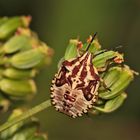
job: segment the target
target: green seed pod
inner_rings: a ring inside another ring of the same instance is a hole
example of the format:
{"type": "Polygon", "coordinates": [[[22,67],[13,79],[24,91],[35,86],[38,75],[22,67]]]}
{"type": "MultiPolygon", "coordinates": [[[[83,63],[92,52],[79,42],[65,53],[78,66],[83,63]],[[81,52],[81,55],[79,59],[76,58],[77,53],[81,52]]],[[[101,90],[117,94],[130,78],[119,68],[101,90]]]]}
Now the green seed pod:
{"type": "Polygon", "coordinates": [[[0,26],[5,23],[8,19],[7,17],[1,17],[0,20],[0,26]]]}
{"type": "Polygon", "coordinates": [[[119,63],[123,62],[123,55],[119,54],[118,52],[110,51],[104,52],[103,51],[105,50],[103,50],[99,52],[96,54],[101,53],[102,54],[98,55],[93,59],[93,63],[96,68],[100,70],[104,70],[103,71],[106,69],[107,63],[108,62],[112,62],[119,63]],[[112,60],[113,59],[113,61],[109,61],[112,60]],[[102,53],[100,52],[103,52],[104,53],[102,53]]]}
{"type": "Polygon", "coordinates": [[[2,79],[0,82],[0,88],[5,94],[15,97],[26,97],[28,94],[28,96],[36,93],[36,86],[33,80],[14,80],[6,79],[2,79]]]}
{"type": "Polygon", "coordinates": [[[11,17],[13,18],[9,18],[7,21],[0,25],[0,39],[2,39],[2,40],[7,38],[15,32],[18,27],[23,26],[23,22],[21,18],[19,17],[11,17]]]}
{"type": "Polygon", "coordinates": [[[115,82],[109,87],[111,91],[107,90],[103,91],[100,92],[99,97],[103,99],[111,99],[117,96],[122,92],[123,92],[133,79],[134,78],[133,73],[132,69],[131,71],[129,67],[125,65],[122,69],[121,67],[121,71],[119,75],[117,77],[119,78],[115,81],[117,82],[115,82]]]}
{"type": "MultiPolygon", "coordinates": [[[[19,35],[27,36],[29,38],[32,45],[32,49],[33,48],[37,47],[41,45],[40,41],[36,33],[30,30],[30,28],[27,28],[19,27],[16,32],[18,36],[19,35]]],[[[22,51],[25,50],[26,50],[26,48],[25,46],[22,50],[22,51]]],[[[27,47],[27,49],[31,49],[29,48],[27,47]]]]}
{"type": "Polygon", "coordinates": [[[37,75],[37,70],[34,69],[22,70],[17,69],[13,68],[7,68],[4,72],[3,70],[3,75],[8,78],[13,79],[27,79],[35,77],[36,73],[37,75]]]}
{"type": "Polygon", "coordinates": [[[49,65],[50,65],[50,64],[52,61],[52,57],[54,52],[53,49],[52,49],[45,44],[46,43],[40,42],[39,46],[37,47],[41,47],[45,49],[43,50],[46,50],[46,57],[45,55],[44,59],[41,60],[40,63],[39,63],[35,66],[36,70],[37,68],[38,70],[43,68],[44,66],[49,65]]]}
{"type": "Polygon", "coordinates": [[[40,47],[30,50],[18,53],[19,54],[16,54],[9,60],[12,66],[16,68],[23,69],[27,69],[32,68],[36,66],[42,61],[44,60],[47,55],[47,48],[43,47],[40,47]]]}
{"type": "MultiPolygon", "coordinates": [[[[27,120],[19,122],[12,126],[2,132],[1,132],[0,136],[0,140],[19,140],[23,138],[24,140],[28,140],[28,138],[32,138],[35,134],[36,136],[37,131],[39,127],[39,124],[38,119],[34,118],[29,119],[31,120],[25,121],[27,120]]],[[[15,109],[10,116],[7,122],[9,122],[15,119],[19,116],[23,114],[24,112],[24,110],[19,109],[15,109]]]]}
{"type": "MultiPolygon", "coordinates": [[[[103,81],[109,89],[111,86],[112,85],[117,81],[119,77],[118,78],[118,74],[119,76],[122,70],[122,68],[120,67],[114,67],[110,68],[106,73],[105,71],[104,76],[102,76],[103,81]]],[[[99,93],[100,95],[100,91],[105,90],[105,89],[102,85],[99,89],[99,93]]]]}
{"type": "MultiPolygon", "coordinates": [[[[82,42],[81,42],[76,39],[71,39],[68,46],[67,47],[66,51],[65,52],[64,59],[66,60],[70,60],[68,59],[74,58],[78,56],[78,51],[83,51],[81,52],[85,51],[89,43],[85,43],[83,46],[82,42]]],[[[94,54],[98,49],[99,51],[101,47],[97,39],[93,41],[90,48],[89,47],[89,51],[93,53],[94,54]]]]}
{"type": "Polygon", "coordinates": [[[9,39],[2,47],[3,47],[3,52],[8,54],[13,53],[26,48],[32,48],[30,41],[30,38],[24,35],[16,35],[9,39]]]}
{"type": "Polygon", "coordinates": [[[22,16],[20,17],[22,22],[22,27],[28,27],[32,19],[33,18],[29,15],[27,16],[22,16]]]}
{"type": "Polygon", "coordinates": [[[32,36],[32,30],[31,32],[30,28],[19,27],[16,32],[17,35],[24,35],[29,37],[32,36]]]}
{"type": "MultiPolygon", "coordinates": [[[[14,134],[23,124],[23,122],[19,122],[21,123],[18,123],[7,129],[2,132],[1,131],[0,138],[2,140],[6,140],[14,134]]],[[[14,119],[18,116],[22,114],[24,112],[20,109],[15,109],[12,113],[8,120],[9,121],[13,120],[14,119]]]]}
{"type": "Polygon", "coordinates": [[[65,52],[64,59],[67,60],[72,59],[70,58],[75,58],[77,55],[77,50],[78,40],[74,39],[71,39],[68,46],[67,47],[66,51],[65,52]]]}
{"type": "Polygon", "coordinates": [[[6,112],[8,109],[10,104],[9,100],[5,99],[0,92],[0,114],[2,112],[6,112]]]}
{"type": "MultiPolygon", "coordinates": [[[[105,105],[101,107],[99,106],[94,106],[92,107],[98,111],[105,113],[109,113],[114,111],[120,107],[123,103],[127,96],[126,93],[121,93],[120,95],[110,100],[106,101],[105,105]]],[[[92,114],[92,111],[91,112],[92,114]]]]}
{"type": "Polygon", "coordinates": [[[0,66],[6,65],[8,61],[8,58],[6,56],[0,55],[0,66]]]}
{"type": "Polygon", "coordinates": [[[117,80],[118,78],[118,74],[119,76],[122,70],[121,67],[112,67],[112,69],[111,67],[105,75],[103,79],[105,83],[107,86],[108,87],[109,87],[114,84],[117,80]]]}
{"type": "MultiPolygon", "coordinates": [[[[97,39],[93,40],[93,42],[91,44],[91,48],[90,46],[89,51],[93,54],[94,54],[101,49],[101,45],[99,44],[98,39],[97,39]]],[[[89,41],[83,45],[82,50],[86,51],[84,50],[86,50],[89,43],[88,44],[89,41]]]]}
{"type": "Polygon", "coordinates": [[[8,64],[8,58],[5,56],[0,56],[0,65],[1,67],[9,65],[8,64]]]}
{"type": "Polygon", "coordinates": [[[21,127],[14,135],[11,139],[12,140],[30,140],[37,132],[39,123],[37,121],[33,121],[31,122],[26,124],[21,127]]]}
{"type": "Polygon", "coordinates": [[[50,65],[52,61],[52,58],[50,56],[46,56],[42,61],[39,61],[41,62],[37,64],[34,68],[39,70],[45,67],[47,66],[45,65],[50,65]]]}
{"type": "Polygon", "coordinates": [[[3,75],[4,70],[6,70],[2,67],[0,67],[0,79],[4,78],[2,77],[3,75]]]}

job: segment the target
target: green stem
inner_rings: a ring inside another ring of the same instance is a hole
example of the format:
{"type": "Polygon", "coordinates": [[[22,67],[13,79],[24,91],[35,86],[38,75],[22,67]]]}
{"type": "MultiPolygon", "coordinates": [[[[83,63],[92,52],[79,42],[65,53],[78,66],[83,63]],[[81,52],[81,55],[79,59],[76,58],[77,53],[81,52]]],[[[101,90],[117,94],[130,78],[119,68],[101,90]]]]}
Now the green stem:
{"type": "Polygon", "coordinates": [[[42,103],[29,110],[23,114],[12,120],[8,122],[7,122],[1,126],[0,127],[0,132],[1,132],[14,125],[20,122],[21,121],[22,121],[30,117],[43,110],[51,106],[50,100],[46,100],[48,101],[45,101],[42,103]]]}

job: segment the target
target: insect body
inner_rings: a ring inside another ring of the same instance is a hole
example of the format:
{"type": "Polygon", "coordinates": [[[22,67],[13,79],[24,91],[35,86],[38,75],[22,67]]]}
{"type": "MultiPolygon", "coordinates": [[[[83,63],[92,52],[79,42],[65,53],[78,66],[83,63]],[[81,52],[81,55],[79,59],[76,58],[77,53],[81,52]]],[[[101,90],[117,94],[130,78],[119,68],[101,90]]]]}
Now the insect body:
{"type": "Polygon", "coordinates": [[[61,66],[52,83],[51,91],[52,103],[58,111],[59,111],[73,117],[82,116],[82,114],[87,112],[89,108],[91,108],[93,104],[97,101],[98,93],[97,91],[99,87],[100,79],[100,78],[97,71],[92,62],[93,56],[90,52],[86,51],[85,53],[78,57],[73,59],[67,60],[64,61],[61,66]]]}

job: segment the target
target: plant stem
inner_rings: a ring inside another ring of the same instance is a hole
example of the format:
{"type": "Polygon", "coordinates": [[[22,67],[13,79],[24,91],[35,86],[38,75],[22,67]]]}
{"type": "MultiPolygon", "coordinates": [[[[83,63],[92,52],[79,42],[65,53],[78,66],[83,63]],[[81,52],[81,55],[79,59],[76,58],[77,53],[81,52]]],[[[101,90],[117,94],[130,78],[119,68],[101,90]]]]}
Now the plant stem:
{"type": "Polygon", "coordinates": [[[20,122],[21,121],[22,121],[32,116],[45,109],[51,106],[51,104],[50,100],[46,100],[48,101],[45,101],[42,103],[34,107],[23,114],[18,116],[19,117],[15,118],[12,120],[8,122],[7,122],[1,126],[0,127],[0,132],[1,132],[14,125],[20,122]]]}

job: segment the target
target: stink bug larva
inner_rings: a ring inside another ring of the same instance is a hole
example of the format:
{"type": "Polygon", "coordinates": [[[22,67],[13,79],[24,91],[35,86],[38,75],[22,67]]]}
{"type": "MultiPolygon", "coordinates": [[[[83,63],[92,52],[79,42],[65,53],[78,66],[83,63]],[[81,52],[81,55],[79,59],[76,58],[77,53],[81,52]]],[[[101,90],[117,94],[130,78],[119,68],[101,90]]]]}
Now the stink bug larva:
{"type": "Polygon", "coordinates": [[[98,90],[100,82],[100,78],[96,68],[94,66],[92,62],[93,56],[94,58],[93,54],[88,51],[90,46],[94,39],[96,35],[95,33],[94,35],[90,40],[85,52],[81,55],[75,58],[63,61],[60,68],[59,68],[58,72],[52,82],[51,91],[52,104],[55,106],[56,110],[74,118],[78,116],[82,116],[82,114],[87,113],[87,112],[93,105],[97,100],[98,94],[98,90]]]}

